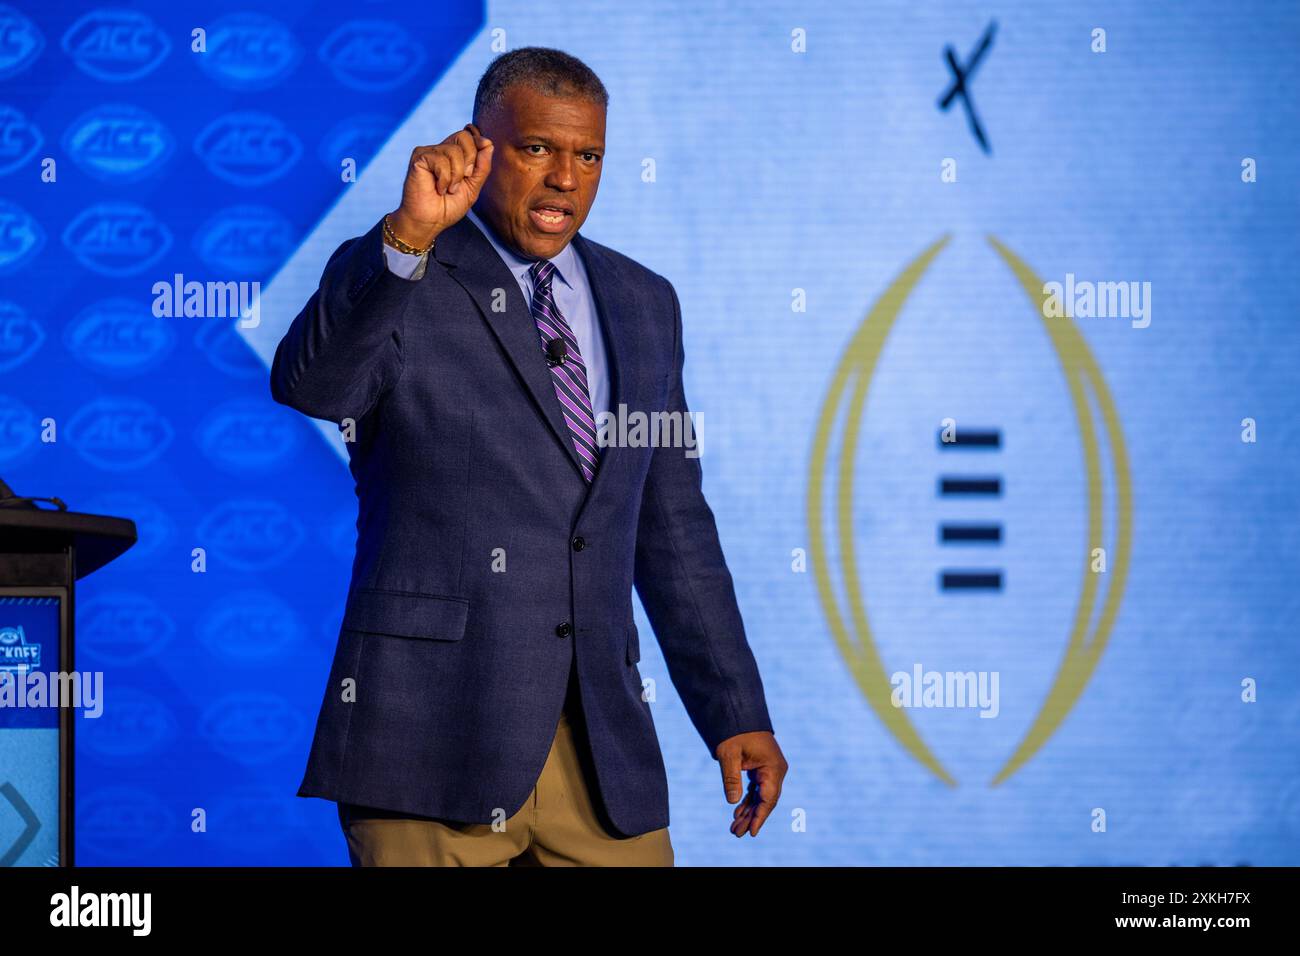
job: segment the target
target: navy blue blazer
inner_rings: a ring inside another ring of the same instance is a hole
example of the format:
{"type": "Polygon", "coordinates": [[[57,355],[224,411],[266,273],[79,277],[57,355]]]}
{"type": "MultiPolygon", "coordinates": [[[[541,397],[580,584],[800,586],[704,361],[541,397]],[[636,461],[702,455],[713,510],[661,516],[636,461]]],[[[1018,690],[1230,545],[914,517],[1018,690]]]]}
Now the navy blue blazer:
{"type": "MultiPolygon", "coordinates": [[[[478,227],[466,217],[439,236],[423,278],[411,282],[391,273],[383,260],[382,221],[332,254],[319,285],[278,346],[269,377],[273,399],[315,418],[355,426],[348,450],[359,503],[356,552],[347,603],[300,794],[456,821],[486,824],[519,811],[539,777],[556,729],[573,659],[602,804],[614,826],[627,836],[669,825],[667,778],[649,704],[643,700],[639,640],[630,597],[635,586],[663,652],[671,681],[710,752],[733,734],[773,729],[711,510],[701,491],[701,464],[681,447],[606,447],[590,488],[582,476],[529,307],[515,279],[478,227]]],[[[681,309],[671,282],[617,252],[577,235],[572,240],[588,272],[609,358],[612,409],[685,411],[681,309]]]]}

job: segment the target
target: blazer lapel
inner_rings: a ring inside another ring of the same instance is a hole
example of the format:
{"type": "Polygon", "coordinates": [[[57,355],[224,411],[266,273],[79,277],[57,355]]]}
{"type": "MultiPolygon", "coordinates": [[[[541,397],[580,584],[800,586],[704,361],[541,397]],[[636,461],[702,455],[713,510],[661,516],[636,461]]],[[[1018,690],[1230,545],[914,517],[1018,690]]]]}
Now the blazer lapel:
{"type": "MultiPolygon", "coordinates": [[[[635,391],[634,341],[636,305],[625,277],[621,275],[617,265],[602,249],[576,233],[572,241],[583,262],[590,283],[604,342],[610,380],[610,412],[614,419],[611,430],[616,436],[620,403],[628,404],[635,391]]],[[[586,499],[590,501],[598,491],[616,483],[621,464],[625,457],[618,446],[612,444],[600,449],[600,463],[586,499]]]]}
{"type": "Polygon", "coordinates": [[[433,255],[451,270],[450,274],[470,295],[510,359],[556,438],[560,441],[580,477],[581,466],[556,395],[552,375],[540,345],[539,333],[517,281],[485,236],[469,218],[465,217],[438,236],[433,255]],[[504,290],[505,311],[494,311],[492,305],[495,289],[504,290]]]}
{"type": "MultiPolygon", "coordinates": [[[[569,457],[576,472],[581,476],[581,465],[556,395],[551,371],[546,364],[535,323],[513,275],[477,226],[467,216],[440,235],[434,249],[435,258],[450,269],[450,274],[473,299],[526,386],[553,433],[569,457]],[[505,312],[493,311],[494,289],[505,289],[505,312]]],[[[627,404],[636,392],[633,366],[636,303],[616,263],[596,245],[577,233],[572,241],[583,262],[589,280],[604,343],[610,381],[610,412],[617,420],[619,404],[627,404]]],[[[616,482],[623,456],[615,444],[600,449],[600,461],[587,497],[588,501],[601,489],[616,482]]]]}

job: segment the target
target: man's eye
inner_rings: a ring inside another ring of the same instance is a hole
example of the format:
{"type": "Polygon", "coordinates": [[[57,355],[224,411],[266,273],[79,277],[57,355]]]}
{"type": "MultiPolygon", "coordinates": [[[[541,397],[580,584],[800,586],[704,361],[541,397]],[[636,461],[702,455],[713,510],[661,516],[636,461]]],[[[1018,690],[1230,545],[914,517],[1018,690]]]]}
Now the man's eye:
{"type": "Polygon", "coordinates": [[[590,153],[584,153],[583,156],[586,161],[593,162],[599,161],[600,157],[598,154],[590,153]]]}
{"type": "MultiPolygon", "coordinates": [[[[526,149],[531,150],[543,150],[546,148],[539,144],[531,144],[526,147],[526,149]]],[[[534,153],[534,155],[540,155],[540,153],[534,153]]]]}

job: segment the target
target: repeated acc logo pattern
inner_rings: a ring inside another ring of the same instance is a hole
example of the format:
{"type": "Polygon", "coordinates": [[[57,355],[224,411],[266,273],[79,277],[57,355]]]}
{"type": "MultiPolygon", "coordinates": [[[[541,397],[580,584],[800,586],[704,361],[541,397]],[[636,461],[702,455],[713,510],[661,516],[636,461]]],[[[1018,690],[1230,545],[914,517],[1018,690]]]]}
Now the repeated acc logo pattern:
{"type": "MultiPolygon", "coordinates": [[[[0,277],[42,275],[41,282],[7,282],[0,303],[0,367],[8,386],[0,394],[0,475],[38,485],[50,477],[41,441],[45,403],[25,401],[52,346],[83,369],[66,382],[66,420],[58,421],[58,442],[85,465],[75,476],[132,490],[82,499],[82,508],[135,517],[142,541],[125,557],[139,573],[177,574],[176,546],[200,541],[215,568],[238,579],[282,566],[302,553],[309,529],[269,481],[258,497],[232,497],[232,481],[184,486],[201,497],[186,511],[173,494],[189,472],[265,475],[299,447],[304,425],[268,401],[263,362],[227,319],[198,316],[179,321],[151,314],[153,280],[178,274],[212,280],[268,280],[296,249],[304,230],[346,190],[436,79],[429,62],[450,63],[481,25],[481,8],[453,1],[443,30],[428,36],[419,10],[392,8],[384,18],[338,18],[318,32],[316,11],[203,10],[199,4],[141,9],[113,2],[70,10],[51,4],[20,9],[10,1],[0,13],[0,277]],[[203,402],[178,398],[171,363],[203,402]],[[151,387],[168,380],[166,396],[151,387]]],[[[250,761],[253,752],[272,757],[300,744],[305,727],[288,699],[254,692],[213,702],[211,710],[177,708],[176,696],[139,693],[110,677],[116,688],[104,719],[87,731],[79,810],[79,845],[106,858],[174,851],[179,830],[163,786],[105,788],[96,766],[142,765],[184,733],[221,760],[250,761]]],[[[302,632],[301,607],[250,591],[229,591],[207,619],[194,621],[178,600],[111,592],[87,603],[86,655],[137,677],[180,651],[240,669],[282,660],[302,632]]],[[[285,839],[283,827],[271,827],[266,845],[285,839]]]]}

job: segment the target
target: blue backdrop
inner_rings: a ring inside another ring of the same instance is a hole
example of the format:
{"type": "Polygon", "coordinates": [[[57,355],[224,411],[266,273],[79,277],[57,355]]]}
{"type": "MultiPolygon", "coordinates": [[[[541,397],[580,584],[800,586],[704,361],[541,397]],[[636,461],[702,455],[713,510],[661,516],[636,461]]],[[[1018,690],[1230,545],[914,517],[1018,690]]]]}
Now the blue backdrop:
{"type": "MultiPolygon", "coordinates": [[[[78,668],[104,671],[104,716],[78,720],[78,862],[85,864],[343,864],[348,860],[331,803],[295,798],[343,606],[354,540],[355,498],[336,432],[270,402],[266,365],[334,248],[396,206],[410,148],[439,141],[468,120],[476,80],[496,52],[525,45],[558,45],[588,61],[611,91],[601,195],[583,232],[671,278],[684,305],[687,391],[704,420],[704,474],[790,773],[780,808],[757,840],[734,841],[716,765],[692,729],[653,642],[642,642],[671,783],[671,830],[679,864],[1292,864],[1300,862],[1300,653],[1296,648],[1298,408],[1295,292],[1300,112],[1295,99],[1300,13],[1291,3],[942,3],[309,3],[287,0],[274,7],[229,3],[0,4],[0,475],[24,495],[61,495],[74,509],[133,517],[140,545],[78,590],[78,668]],[[248,316],[156,315],[157,289],[186,281],[261,283],[248,316]],[[894,674],[967,672],[997,694],[981,707],[893,707],[894,674]],[[1143,314],[1095,315],[1074,295],[1069,316],[1043,315],[1042,287],[1124,282],[1143,314]]],[[[0,805],[0,856],[20,826],[0,805]]]]}

